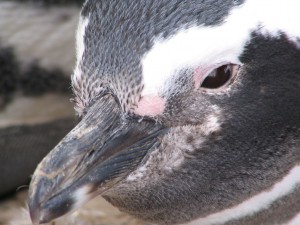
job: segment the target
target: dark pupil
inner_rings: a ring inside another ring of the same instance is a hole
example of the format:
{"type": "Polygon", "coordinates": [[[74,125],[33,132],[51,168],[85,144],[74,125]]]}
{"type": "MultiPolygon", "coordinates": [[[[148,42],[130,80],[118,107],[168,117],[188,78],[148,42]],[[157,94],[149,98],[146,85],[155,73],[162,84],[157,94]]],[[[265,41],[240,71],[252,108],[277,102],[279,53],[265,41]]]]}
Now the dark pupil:
{"type": "Polygon", "coordinates": [[[224,65],[216,69],[207,76],[204,80],[201,86],[202,87],[212,89],[218,88],[222,86],[227,83],[231,76],[231,69],[230,65],[224,65]]]}

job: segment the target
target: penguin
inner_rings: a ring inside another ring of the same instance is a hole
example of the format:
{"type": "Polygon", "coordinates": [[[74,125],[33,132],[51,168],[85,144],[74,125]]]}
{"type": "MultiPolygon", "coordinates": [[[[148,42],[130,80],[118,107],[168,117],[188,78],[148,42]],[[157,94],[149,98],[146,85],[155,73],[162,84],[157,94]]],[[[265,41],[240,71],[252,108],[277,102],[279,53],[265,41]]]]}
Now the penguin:
{"type": "Polygon", "coordinates": [[[186,225],[243,225],[300,224],[300,218],[300,65],[300,26],[299,2],[293,0],[283,1],[251,0],[193,1],[143,0],[129,1],[87,0],[83,5],[77,33],[77,62],[72,78],[75,105],[75,109],[80,121],[38,165],[30,184],[28,203],[33,224],[45,223],[77,209],[91,199],[101,195],[109,202],[122,211],[154,224],[167,225],[175,224],[186,225]]]}

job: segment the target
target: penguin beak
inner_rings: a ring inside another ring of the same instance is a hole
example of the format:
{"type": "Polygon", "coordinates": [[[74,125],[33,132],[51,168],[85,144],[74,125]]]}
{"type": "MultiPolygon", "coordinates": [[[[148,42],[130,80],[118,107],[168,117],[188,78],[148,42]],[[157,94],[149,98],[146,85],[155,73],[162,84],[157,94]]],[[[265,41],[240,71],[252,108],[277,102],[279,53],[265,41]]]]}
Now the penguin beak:
{"type": "Polygon", "coordinates": [[[152,121],[138,121],[124,116],[114,98],[110,95],[106,95],[94,104],[79,124],[46,156],[38,166],[34,174],[30,185],[28,202],[31,218],[34,224],[46,223],[52,220],[78,208],[89,200],[109,189],[118,182],[126,178],[140,163],[149,150],[153,149],[159,145],[161,137],[166,129],[159,124],[152,121]]]}

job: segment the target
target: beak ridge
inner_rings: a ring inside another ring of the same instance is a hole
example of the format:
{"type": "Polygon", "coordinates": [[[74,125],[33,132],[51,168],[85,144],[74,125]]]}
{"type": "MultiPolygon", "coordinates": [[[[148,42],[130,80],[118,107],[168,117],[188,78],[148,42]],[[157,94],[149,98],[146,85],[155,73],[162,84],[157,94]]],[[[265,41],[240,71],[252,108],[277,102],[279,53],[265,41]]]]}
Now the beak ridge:
{"type": "Polygon", "coordinates": [[[124,117],[118,105],[112,96],[109,95],[104,97],[92,106],[87,114],[83,119],[42,161],[37,168],[33,176],[30,186],[28,203],[31,217],[34,224],[49,222],[54,219],[76,209],[89,200],[105,191],[124,178],[136,168],[150,149],[153,149],[160,144],[160,137],[165,133],[166,128],[152,120],[140,122],[134,119],[124,117]]]}

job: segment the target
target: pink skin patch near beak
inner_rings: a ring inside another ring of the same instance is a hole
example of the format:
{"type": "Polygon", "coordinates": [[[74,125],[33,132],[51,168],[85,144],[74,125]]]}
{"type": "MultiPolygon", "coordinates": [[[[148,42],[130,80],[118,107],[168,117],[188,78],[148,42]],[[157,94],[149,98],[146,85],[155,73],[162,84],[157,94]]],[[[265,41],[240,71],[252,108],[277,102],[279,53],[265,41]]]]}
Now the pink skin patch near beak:
{"type": "Polygon", "coordinates": [[[134,110],[134,113],[141,116],[151,116],[153,117],[162,114],[164,110],[166,105],[166,101],[162,97],[156,96],[143,96],[139,102],[138,102],[137,106],[134,110]]]}

